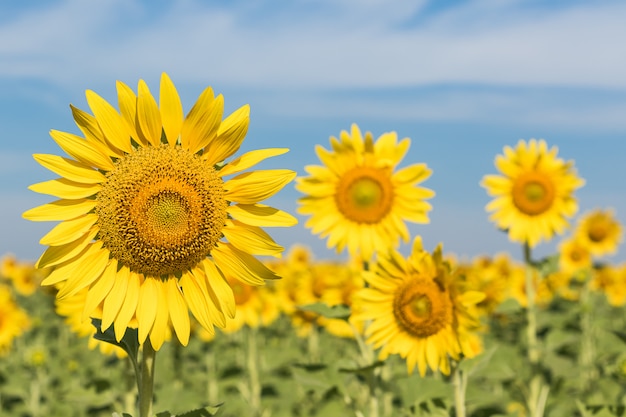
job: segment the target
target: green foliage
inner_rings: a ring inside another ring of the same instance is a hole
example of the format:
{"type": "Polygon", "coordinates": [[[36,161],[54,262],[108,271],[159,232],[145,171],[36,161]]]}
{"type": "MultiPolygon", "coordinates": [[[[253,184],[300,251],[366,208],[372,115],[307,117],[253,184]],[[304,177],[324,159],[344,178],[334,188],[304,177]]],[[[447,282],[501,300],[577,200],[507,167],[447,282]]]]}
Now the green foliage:
{"type": "MultiPolygon", "coordinates": [[[[269,327],[230,335],[218,333],[213,342],[203,342],[193,335],[187,348],[171,340],[157,354],[155,388],[156,417],[252,416],[309,417],[368,416],[372,395],[377,399],[381,417],[455,416],[451,378],[438,374],[408,374],[405,362],[395,355],[382,362],[374,355],[366,359],[355,340],[335,337],[321,329],[316,329],[318,361],[310,356],[311,340],[297,337],[287,317],[282,317],[269,327]],[[259,405],[254,406],[248,357],[249,337],[256,337],[259,405]]],[[[626,417],[626,316],[623,308],[609,307],[603,294],[591,293],[585,303],[558,299],[537,309],[537,330],[541,360],[535,368],[529,366],[526,357],[525,311],[517,302],[509,300],[501,305],[491,317],[485,320],[483,330],[484,352],[475,358],[462,360],[459,366],[469,377],[466,395],[468,417],[522,417],[529,394],[529,381],[537,372],[550,387],[546,408],[546,417],[626,417]],[[580,360],[584,338],[591,343],[592,360],[588,367],[580,360]],[[583,326],[585,316],[592,324],[590,329],[583,326]]],[[[96,339],[121,346],[129,354],[128,358],[109,356],[87,348],[88,341],[73,334],[54,312],[52,296],[41,291],[30,297],[20,297],[19,302],[31,315],[33,327],[15,342],[13,347],[0,362],[0,414],[21,417],[127,417],[136,416],[136,385],[133,366],[138,350],[136,331],[129,330],[119,343],[110,329],[96,332],[96,339]]],[[[326,317],[348,319],[350,311],[344,306],[330,308],[320,303],[302,308],[326,317]]],[[[540,264],[549,269],[554,261],[548,260],[540,264]]]]}

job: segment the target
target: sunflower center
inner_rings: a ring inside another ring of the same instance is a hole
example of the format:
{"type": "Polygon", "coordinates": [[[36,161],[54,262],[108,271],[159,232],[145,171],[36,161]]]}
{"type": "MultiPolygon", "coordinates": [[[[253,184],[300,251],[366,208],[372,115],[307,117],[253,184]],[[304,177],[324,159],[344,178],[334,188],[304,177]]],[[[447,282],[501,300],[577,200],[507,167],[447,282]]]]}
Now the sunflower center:
{"type": "Polygon", "coordinates": [[[393,304],[393,313],[399,326],[413,336],[420,338],[426,338],[437,333],[446,327],[452,324],[452,304],[448,293],[444,291],[433,281],[418,277],[405,283],[396,293],[393,304]]]}
{"type": "Polygon", "coordinates": [[[107,174],[107,179],[97,197],[96,211],[100,228],[99,237],[112,256],[135,272],[153,276],[163,276],[190,269],[207,256],[221,237],[227,215],[226,211],[228,204],[224,197],[223,182],[212,165],[208,165],[199,157],[181,148],[164,145],[160,147],[142,147],[121,159],[113,170],[107,174]]]}
{"type": "Polygon", "coordinates": [[[589,227],[588,234],[589,238],[592,242],[597,243],[601,242],[607,238],[608,234],[608,229],[607,225],[603,222],[595,222],[589,227]]]}
{"type": "Polygon", "coordinates": [[[338,209],[347,219],[360,223],[376,223],[383,219],[389,212],[392,206],[394,196],[393,191],[393,186],[390,180],[388,171],[371,167],[356,167],[344,174],[338,184],[335,196],[338,209]]]}
{"type": "Polygon", "coordinates": [[[550,179],[538,172],[529,172],[516,179],[513,186],[513,203],[522,213],[532,216],[541,214],[548,210],[552,205],[555,199],[555,191],[554,186],[550,179]]]}

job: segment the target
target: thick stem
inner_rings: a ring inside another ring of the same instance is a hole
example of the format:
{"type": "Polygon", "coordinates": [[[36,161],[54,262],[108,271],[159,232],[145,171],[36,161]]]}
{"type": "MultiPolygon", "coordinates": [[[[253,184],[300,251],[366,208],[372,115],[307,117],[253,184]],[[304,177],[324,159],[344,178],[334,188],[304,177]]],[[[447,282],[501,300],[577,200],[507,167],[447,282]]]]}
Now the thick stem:
{"type": "Polygon", "coordinates": [[[579,357],[579,361],[581,372],[580,385],[581,391],[586,391],[591,388],[591,384],[596,377],[596,371],[594,365],[595,350],[594,341],[594,333],[592,311],[591,296],[589,286],[589,272],[586,272],[587,276],[585,278],[584,285],[581,291],[580,298],[580,302],[581,314],[580,318],[581,336],[581,347],[579,357]]]}
{"type": "Polygon", "coordinates": [[[261,416],[261,386],[259,378],[258,363],[258,359],[257,332],[255,328],[247,328],[248,338],[247,365],[249,377],[249,382],[250,404],[253,412],[252,416],[261,416]]]}
{"type": "Polygon", "coordinates": [[[534,280],[534,275],[535,271],[531,255],[531,250],[527,242],[524,246],[525,276],[525,280],[527,299],[526,315],[527,319],[528,359],[532,370],[532,378],[530,383],[528,401],[527,400],[530,417],[543,417],[546,402],[549,390],[549,387],[544,384],[542,376],[538,371],[538,367],[540,360],[537,333],[537,314],[535,301],[536,291],[534,280]]]}
{"type": "Polygon", "coordinates": [[[454,393],[456,417],[466,417],[465,398],[466,389],[467,383],[467,375],[461,371],[461,370],[456,363],[453,374],[453,379],[454,393]]]}
{"type": "Polygon", "coordinates": [[[139,380],[139,417],[152,417],[154,379],[155,359],[156,353],[148,338],[143,344],[139,380]]]}
{"type": "Polygon", "coordinates": [[[526,314],[527,320],[528,357],[529,361],[532,366],[536,365],[539,361],[539,355],[537,337],[537,324],[535,300],[535,285],[533,277],[534,273],[534,268],[532,264],[531,251],[528,243],[525,243],[524,248],[525,274],[525,285],[527,300],[526,314]]]}
{"type": "Polygon", "coordinates": [[[218,403],[219,393],[219,388],[217,378],[217,370],[215,354],[214,350],[212,345],[210,345],[206,353],[207,383],[207,394],[209,403],[213,405],[218,403]]]}

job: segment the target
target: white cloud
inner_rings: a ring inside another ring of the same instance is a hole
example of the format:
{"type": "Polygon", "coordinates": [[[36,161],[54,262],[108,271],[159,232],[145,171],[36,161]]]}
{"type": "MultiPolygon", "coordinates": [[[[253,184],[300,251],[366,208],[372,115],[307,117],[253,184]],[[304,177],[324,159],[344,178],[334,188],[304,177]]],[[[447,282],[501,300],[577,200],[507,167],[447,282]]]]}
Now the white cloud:
{"type": "Polygon", "coordinates": [[[423,4],[401,1],[392,3],[373,0],[364,3],[347,0],[338,3],[301,1],[285,12],[261,2],[263,10],[250,10],[251,6],[209,7],[194,1],[180,2],[156,16],[147,16],[151,5],[121,1],[87,2],[68,0],[60,5],[31,13],[0,28],[0,38],[13,40],[0,45],[0,57],[5,63],[0,70],[0,76],[9,77],[31,76],[59,83],[75,83],[78,79],[118,76],[134,78],[164,69],[186,79],[280,88],[303,87],[307,88],[418,85],[433,83],[464,83],[596,86],[626,88],[626,55],[620,54],[626,34],[623,18],[626,12],[626,3],[587,4],[539,12],[514,2],[473,1],[425,18],[412,28],[407,26],[423,4]]]}

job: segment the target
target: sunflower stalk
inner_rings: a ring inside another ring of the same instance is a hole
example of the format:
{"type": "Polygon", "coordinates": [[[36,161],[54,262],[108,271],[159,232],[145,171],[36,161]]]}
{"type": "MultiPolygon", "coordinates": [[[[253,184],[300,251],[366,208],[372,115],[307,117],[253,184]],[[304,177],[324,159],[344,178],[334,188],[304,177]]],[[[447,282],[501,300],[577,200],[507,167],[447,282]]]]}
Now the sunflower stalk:
{"type": "Polygon", "coordinates": [[[253,416],[257,417],[262,415],[261,400],[261,386],[259,377],[258,362],[259,358],[258,345],[258,334],[256,328],[246,327],[247,333],[247,364],[249,388],[249,401],[253,416]]]}
{"type": "Polygon", "coordinates": [[[531,254],[531,249],[528,243],[524,243],[525,279],[525,286],[527,298],[526,315],[527,320],[528,358],[533,374],[530,384],[530,390],[527,402],[528,409],[531,417],[542,417],[543,415],[547,398],[549,387],[544,384],[541,376],[537,371],[540,359],[537,335],[537,314],[535,301],[536,291],[535,284],[533,279],[535,270],[531,254]]]}
{"type": "Polygon", "coordinates": [[[210,404],[217,404],[219,396],[219,387],[217,378],[217,374],[216,357],[213,346],[210,342],[205,356],[207,373],[207,397],[210,404]]]}
{"type": "Polygon", "coordinates": [[[149,339],[146,339],[142,347],[141,363],[138,376],[139,398],[139,417],[150,417],[154,414],[152,410],[153,405],[154,374],[156,353],[149,339]]]}
{"type": "Polygon", "coordinates": [[[581,290],[580,299],[580,303],[581,313],[580,317],[581,339],[581,345],[579,357],[579,363],[581,371],[580,387],[583,392],[590,388],[593,381],[597,376],[595,371],[594,362],[594,341],[595,333],[594,335],[591,295],[589,285],[589,270],[586,273],[584,284],[581,290]]]}
{"type": "Polygon", "coordinates": [[[467,374],[461,370],[457,362],[454,367],[453,374],[454,399],[455,403],[455,417],[466,417],[465,397],[467,385],[467,374]]]}

